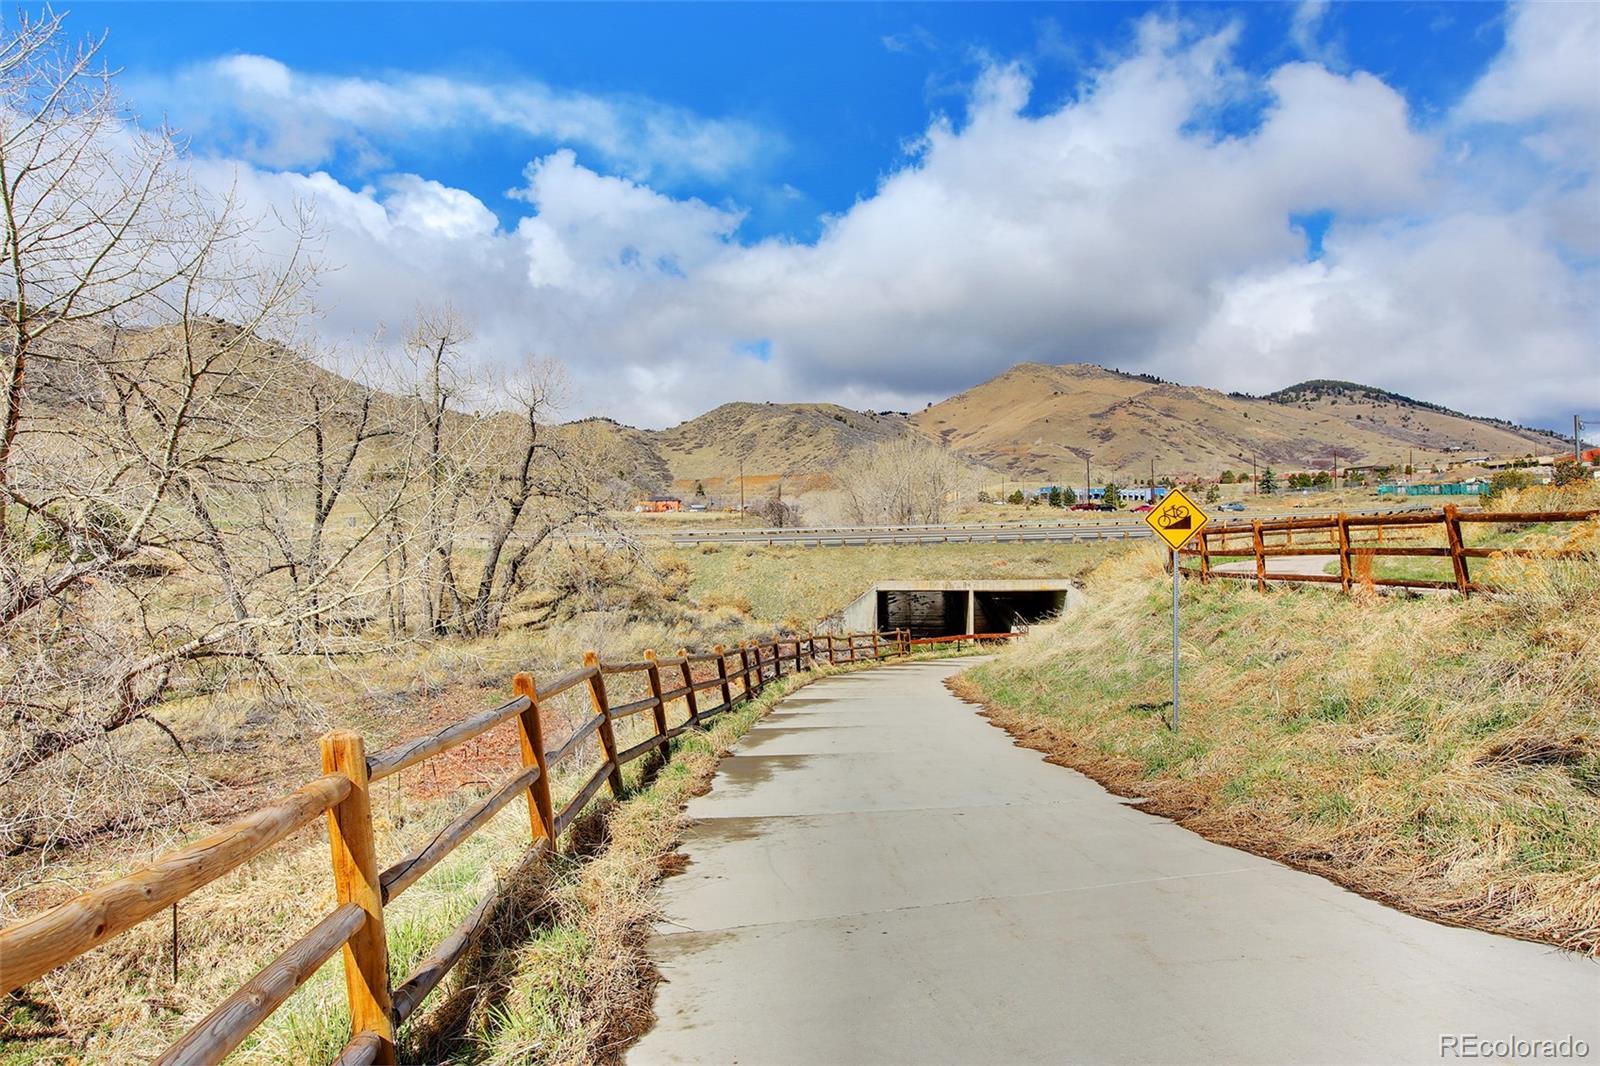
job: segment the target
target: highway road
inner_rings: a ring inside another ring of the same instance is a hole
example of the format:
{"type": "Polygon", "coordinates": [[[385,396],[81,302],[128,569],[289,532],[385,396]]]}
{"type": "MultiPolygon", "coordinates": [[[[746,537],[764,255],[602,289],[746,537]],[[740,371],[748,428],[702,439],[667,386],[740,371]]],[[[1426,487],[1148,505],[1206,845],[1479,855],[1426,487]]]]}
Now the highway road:
{"type": "MultiPolygon", "coordinates": [[[[639,530],[635,534],[646,540],[670,542],[674,546],[745,543],[815,547],[852,546],[887,544],[976,543],[1102,540],[1143,538],[1154,535],[1138,513],[1111,517],[1031,523],[963,523],[939,525],[761,528],[732,527],[722,528],[639,530]]],[[[1324,517],[1322,512],[1217,512],[1211,516],[1214,523],[1250,519],[1324,517]]],[[[1413,508],[1377,509],[1344,512],[1353,515],[1377,514],[1419,509],[1413,508]]]]}
{"type": "Polygon", "coordinates": [[[661,977],[655,1000],[656,1025],[627,1055],[630,1063],[1253,1063],[1439,1063],[1450,1038],[1580,1040],[1600,1051],[1600,960],[1408,916],[1306,873],[1208,841],[1013,743],[942,684],[962,663],[947,661],[895,665],[819,680],[779,704],[722,762],[710,792],[690,801],[684,872],[663,882],[663,911],[650,946],[661,977]]]}

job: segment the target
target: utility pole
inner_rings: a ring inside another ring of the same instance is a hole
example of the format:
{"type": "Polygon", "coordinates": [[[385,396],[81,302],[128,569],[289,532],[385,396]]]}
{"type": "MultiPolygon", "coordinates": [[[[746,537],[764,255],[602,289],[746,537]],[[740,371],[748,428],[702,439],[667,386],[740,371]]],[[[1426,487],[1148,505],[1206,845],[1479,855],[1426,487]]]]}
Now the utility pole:
{"type": "Polygon", "coordinates": [[[1084,502],[1087,503],[1091,501],[1090,488],[1090,455],[1086,453],[1084,458],[1085,466],[1085,485],[1084,502]]]}
{"type": "Polygon", "coordinates": [[[1581,428],[1582,424],[1580,416],[1575,413],[1574,418],[1573,440],[1574,448],[1574,461],[1581,464],[1581,428]]]}

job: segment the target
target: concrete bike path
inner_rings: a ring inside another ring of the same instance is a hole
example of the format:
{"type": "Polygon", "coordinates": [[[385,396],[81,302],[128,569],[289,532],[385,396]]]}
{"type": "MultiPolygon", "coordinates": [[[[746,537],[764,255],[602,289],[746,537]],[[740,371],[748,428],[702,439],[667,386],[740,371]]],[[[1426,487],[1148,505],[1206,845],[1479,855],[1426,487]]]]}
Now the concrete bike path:
{"type": "Polygon", "coordinates": [[[1304,873],[1213,843],[1107,793],[1092,781],[1016,746],[942,686],[962,661],[887,666],[815,682],[781,704],[724,759],[710,792],[691,803],[686,872],[667,880],[652,952],[663,978],[656,995],[657,1024],[627,1055],[633,1064],[1140,1062],[1440,1062],[1442,1037],[1582,1039],[1600,1057],[1600,963],[1531,944],[1411,918],[1304,873]]]}

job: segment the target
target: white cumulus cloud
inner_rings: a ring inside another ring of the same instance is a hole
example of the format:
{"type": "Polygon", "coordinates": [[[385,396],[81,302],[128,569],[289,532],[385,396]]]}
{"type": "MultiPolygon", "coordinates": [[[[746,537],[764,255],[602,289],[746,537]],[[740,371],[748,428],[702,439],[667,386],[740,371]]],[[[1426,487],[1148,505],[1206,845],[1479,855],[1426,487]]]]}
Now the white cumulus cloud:
{"type": "MultiPolygon", "coordinates": [[[[1563,411],[1600,402],[1600,307],[1594,253],[1600,242],[1594,159],[1572,150],[1597,94],[1550,20],[1567,19],[1570,37],[1593,33],[1594,8],[1539,4],[1512,10],[1506,49],[1448,119],[1426,128],[1380,76],[1296,60],[1256,79],[1232,62],[1236,29],[1202,32],[1175,18],[1143,18],[1128,49],[1089,76],[1066,104],[1039,114],[1024,69],[995,62],[977,83],[961,119],[933,118],[912,155],[811,241],[741,239],[739,207],[671,196],[639,166],[609,174],[561,148],[532,162],[515,193],[527,214],[503,227],[477,198],[419,175],[391,175],[357,190],[324,175],[245,166],[246,192],[264,204],[311,198],[328,230],[330,331],[347,334],[401,321],[412,302],[450,297],[478,321],[481,359],[505,362],[531,351],[567,360],[580,387],[579,409],[646,425],[663,425],[729,399],[830,399],[859,406],[916,408],[1025,360],[1100,362],[1202,385],[1263,391],[1315,376],[1355,379],[1479,413],[1553,422],[1563,411]],[[1567,145],[1560,168],[1528,166],[1524,137],[1558,137],[1567,145]],[[1293,216],[1330,211],[1333,222],[1314,261],[1293,216]],[[1211,117],[1238,103],[1261,105],[1259,122],[1245,131],[1218,126],[1211,117]]],[[[425,79],[392,79],[377,85],[342,80],[318,107],[340,139],[418,119],[386,117],[413,105],[425,79]]],[[[283,83],[271,66],[234,71],[270,97],[283,83]]]]}
{"type": "Polygon", "coordinates": [[[130,90],[146,112],[160,113],[184,131],[234,152],[239,158],[268,167],[297,168],[326,165],[340,152],[350,153],[363,167],[381,168],[395,144],[417,145],[418,138],[509,133],[582,147],[636,178],[725,178],[782,149],[781,137],[738,118],[711,118],[630,94],[601,95],[557,89],[532,79],[496,81],[403,72],[371,77],[341,76],[298,71],[268,56],[238,54],[188,66],[170,78],[133,80],[130,90]]]}

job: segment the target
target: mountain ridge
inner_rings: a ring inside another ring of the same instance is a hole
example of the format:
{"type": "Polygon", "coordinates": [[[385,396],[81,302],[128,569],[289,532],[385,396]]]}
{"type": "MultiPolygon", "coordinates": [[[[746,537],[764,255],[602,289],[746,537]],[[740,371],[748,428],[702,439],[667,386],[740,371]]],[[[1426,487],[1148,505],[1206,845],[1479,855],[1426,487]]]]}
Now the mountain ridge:
{"type": "Polygon", "coordinates": [[[1431,464],[1468,452],[1517,455],[1560,447],[1561,437],[1501,420],[1468,415],[1375,387],[1327,379],[1311,379],[1262,397],[1182,384],[1087,363],[1051,364],[1021,363],[911,417],[912,425],[962,453],[1011,476],[1081,481],[1083,459],[1090,460],[1090,476],[1144,478],[1154,471],[1173,477],[1216,476],[1226,469],[1248,469],[1251,463],[1308,469],[1356,463],[1431,464]]]}

